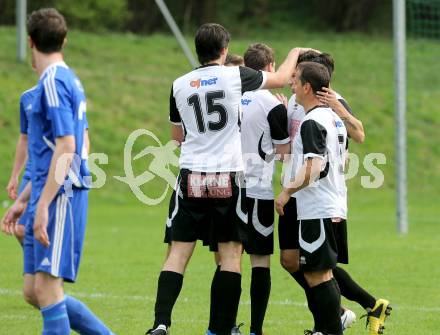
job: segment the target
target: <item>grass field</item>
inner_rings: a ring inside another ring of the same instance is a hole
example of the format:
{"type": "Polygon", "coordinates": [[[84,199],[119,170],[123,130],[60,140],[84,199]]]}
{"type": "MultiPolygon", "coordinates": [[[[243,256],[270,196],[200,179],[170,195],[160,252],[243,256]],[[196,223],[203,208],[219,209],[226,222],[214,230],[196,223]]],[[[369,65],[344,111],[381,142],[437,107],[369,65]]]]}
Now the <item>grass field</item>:
{"type": "MultiPolygon", "coordinates": [[[[436,200],[440,194],[440,152],[438,140],[440,85],[439,42],[409,40],[408,45],[408,132],[410,235],[397,236],[395,226],[394,172],[393,68],[392,43],[387,38],[358,35],[308,34],[298,31],[290,38],[279,38],[272,33],[265,36],[247,37],[232,41],[231,51],[241,53],[251,41],[263,40],[274,46],[280,62],[290,46],[302,45],[315,47],[332,53],[337,61],[334,87],[344,95],[364,123],[367,139],[365,145],[352,145],[351,150],[362,157],[369,152],[384,152],[388,162],[383,168],[386,183],[379,189],[364,189],[360,187],[360,175],[349,182],[350,202],[349,234],[351,263],[347,268],[352,275],[376,296],[390,299],[395,309],[387,325],[386,334],[403,335],[438,335],[440,327],[439,258],[440,252],[440,230],[436,200]]],[[[66,285],[66,291],[83,299],[119,334],[142,334],[152,322],[157,277],[164,257],[165,247],[162,242],[167,201],[153,208],[137,203],[126,185],[116,181],[112,176],[123,175],[123,147],[128,134],[139,127],[153,130],[163,142],[167,142],[167,100],[172,80],[189,68],[172,37],[156,35],[148,38],[129,35],[96,35],[74,32],[70,36],[66,55],[71,66],[76,69],[88,93],[88,113],[92,139],[92,151],[108,153],[110,164],[103,166],[108,175],[105,187],[92,192],[85,252],[77,285],[66,285]]],[[[15,30],[8,28],[0,28],[0,88],[0,189],[4,189],[9,175],[18,125],[17,101],[21,92],[34,84],[35,78],[29,67],[15,63],[15,30]]],[[[14,239],[1,236],[0,241],[0,334],[38,334],[42,328],[39,313],[26,305],[21,298],[21,251],[14,239]]],[[[203,334],[207,326],[209,289],[214,267],[211,254],[199,247],[185,277],[183,290],[175,308],[172,333],[176,335],[203,334]]],[[[271,300],[264,328],[269,335],[300,334],[312,325],[303,293],[279,265],[277,252],[273,259],[271,300]]],[[[244,256],[242,301],[238,319],[249,325],[249,261],[244,256]]],[[[153,194],[160,193],[163,182],[154,180],[145,189],[153,194]]],[[[363,322],[355,325],[347,334],[366,334],[363,322]]],[[[361,308],[353,303],[343,301],[359,315],[363,314],[361,308]]],[[[135,148],[143,148],[141,140],[135,148]]],[[[6,199],[4,192],[0,200],[6,199]]]]}
{"type": "MultiPolygon", "coordinates": [[[[380,194],[376,198],[364,202],[361,195],[354,195],[351,200],[350,232],[351,264],[347,268],[352,275],[375,295],[391,299],[394,309],[392,316],[387,324],[386,334],[405,335],[423,334],[436,335],[439,329],[440,297],[438,291],[438,279],[440,275],[437,258],[440,253],[440,230],[434,213],[421,208],[414,209],[410,236],[400,237],[395,234],[393,210],[389,206],[390,200],[386,194],[380,194]]],[[[152,210],[139,205],[109,206],[99,201],[92,201],[84,256],[78,282],[74,286],[66,285],[67,292],[83,299],[119,334],[142,334],[152,321],[157,278],[166,247],[161,242],[166,208],[161,206],[152,210]]],[[[37,334],[42,327],[39,313],[26,305],[21,298],[21,254],[18,244],[10,238],[1,238],[0,303],[0,334],[37,334]]],[[[173,334],[182,335],[203,334],[207,325],[210,281],[214,268],[211,255],[199,245],[185,277],[184,286],[174,312],[173,334]]],[[[305,298],[295,282],[279,266],[277,253],[273,256],[272,277],[272,293],[265,326],[267,333],[281,335],[302,334],[302,330],[311,326],[311,318],[305,305],[305,298]]],[[[249,284],[250,272],[248,258],[244,256],[243,267],[243,291],[238,320],[249,324],[249,284]]],[[[363,321],[358,323],[346,334],[366,334],[363,321]]],[[[363,312],[356,304],[344,301],[345,305],[351,308],[360,316],[363,312]]]]}

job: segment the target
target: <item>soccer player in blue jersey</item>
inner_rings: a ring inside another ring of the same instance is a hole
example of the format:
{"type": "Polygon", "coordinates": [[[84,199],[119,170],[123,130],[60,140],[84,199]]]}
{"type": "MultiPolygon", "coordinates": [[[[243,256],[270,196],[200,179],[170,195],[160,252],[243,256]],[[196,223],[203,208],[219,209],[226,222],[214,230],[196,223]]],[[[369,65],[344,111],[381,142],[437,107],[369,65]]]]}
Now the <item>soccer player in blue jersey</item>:
{"type": "Polygon", "coordinates": [[[66,40],[67,28],[64,18],[57,10],[49,8],[36,11],[30,15],[27,25],[34,68],[40,77],[32,100],[28,120],[28,136],[29,156],[31,163],[31,181],[17,199],[15,208],[6,220],[6,224],[9,228],[20,214],[21,205],[27,204],[32,217],[25,229],[24,252],[25,292],[31,292],[36,296],[43,319],[43,335],[55,334],[59,335],[70,334],[70,328],[81,334],[114,334],[81,302],[64,294],[63,282],[75,282],[82,252],[88,204],[89,174],[87,163],[87,144],[84,140],[87,124],[85,115],[86,105],[84,90],[77,76],[64,63],[61,51],[66,40]]]}
{"type": "MultiPolygon", "coordinates": [[[[29,101],[32,99],[36,86],[22,93],[20,100],[20,134],[17,142],[14,162],[10,178],[6,189],[9,197],[12,200],[16,200],[18,195],[22,193],[24,189],[30,180],[30,162],[27,158],[28,141],[27,132],[27,124],[28,126],[26,112],[30,110],[30,106],[29,101]],[[21,182],[19,184],[19,176],[25,166],[21,182]]],[[[28,221],[29,215],[28,211],[26,208],[18,221],[13,232],[15,236],[22,245],[23,242],[26,222],[28,221]]]]}

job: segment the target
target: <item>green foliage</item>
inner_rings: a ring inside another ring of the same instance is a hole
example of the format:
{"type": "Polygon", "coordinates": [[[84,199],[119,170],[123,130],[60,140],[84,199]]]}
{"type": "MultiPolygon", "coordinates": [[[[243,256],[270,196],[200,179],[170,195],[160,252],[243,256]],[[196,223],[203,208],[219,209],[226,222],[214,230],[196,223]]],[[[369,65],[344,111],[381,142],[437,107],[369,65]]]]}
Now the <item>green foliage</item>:
{"type": "Polygon", "coordinates": [[[79,1],[61,0],[56,3],[56,8],[65,15],[67,20],[72,27],[81,27],[80,29],[93,31],[102,30],[114,30],[119,31],[123,29],[129,16],[129,14],[125,0],[108,0],[104,1],[86,0],[79,1]]]}
{"type": "MultiPolygon", "coordinates": [[[[177,23],[183,31],[192,33],[201,23],[219,21],[234,33],[245,35],[250,31],[282,26],[291,31],[298,29],[348,31],[389,31],[391,19],[391,1],[367,0],[329,0],[324,2],[320,0],[307,1],[297,0],[266,0],[244,1],[210,0],[186,0],[184,1],[166,1],[167,6],[177,23]]],[[[91,31],[129,31],[137,33],[149,34],[155,32],[170,32],[168,27],[154,0],[108,0],[104,1],[84,0],[34,0],[28,2],[28,12],[43,7],[55,6],[67,17],[70,28],[91,31]]],[[[15,19],[15,1],[0,2],[0,24],[13,24],[15,19]]]]}
{"type": "MultiPolygon", "coordinates": [[[[108,0],[104,1],[86,0],[75,1],[67,0],[34,0],[27,1],[29,14],[33,11],[45,7],[55,7],[64,15],[68,23],[69,28],[76,28],[89,31],[93,31],[112,30],[119,31],[124,29],[127,21],[130,17],[130,13],[128,12],[126,0],[108,0]]],[[[0,2],[0,9],[4,8],[0,12],[0,24],[13,24],[15,19],[15,1],[8,1],[4,3],[0,2]]]]}

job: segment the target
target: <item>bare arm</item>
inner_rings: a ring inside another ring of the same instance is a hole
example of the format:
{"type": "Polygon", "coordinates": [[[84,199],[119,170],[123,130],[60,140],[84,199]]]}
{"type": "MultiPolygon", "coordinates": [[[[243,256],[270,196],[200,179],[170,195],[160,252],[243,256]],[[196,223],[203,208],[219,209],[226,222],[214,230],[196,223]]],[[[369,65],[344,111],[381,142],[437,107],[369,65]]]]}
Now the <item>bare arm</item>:
{"type": "Polygon", "coordinates": [[[275,73],[265,72],[266,76],[266,81],[263,88],[268,89],[277,88],[281,88],[285,86],[294,73],[301,50],[300,48],[295,48],[290,51],[288,55],[284,61],[275,73]]]}
{"type": "Polygon", "coordinates": [[[28,138],[26,134],[20,134],[17,142],[14,162],[10,178],[6,189],[8,193],[9,198],[13,199],[13,200],[17,198],[18,188],[18,179],[20,174],[27,159],[28,138]]]}
{"type": "Polygon", "coordinates": [[[171,127],[171,139],[178,142],[180,146],[184,139],[184,133],[182,125],[172,124],[171,127]]]}
{"type": "Polygon", "coordinates": [[[280,161],[284,161],[284,156],[290,154],[291,147],[291,143],[289,142],[290,143],[280,144],[276,144],[274,145],[275,149],[275,152],[277,156],[280,161]]]}
{"type": "Polygon", "coordinates": [[[322,165],[323,159],[320,157],[314,157],[306,160],[306,161],[302,166],[295,176],[294,179],[289,182],[287,186],[283,188],[283,192],[286,192],[289,196],[308,186],[311,182],[316,180],[319,176],[322,170],[322,165]]]}
{"type": "Polygon", "coordinates": [[[90,155],[90,141],[88,129],[86,129],[84,133],[84,143],[86,147],[88,155],[89,153],[90,155]]]}
{"type": "Polygon", "coordinates": [[[334,111],[340,116],[341,119],[344,123],[346,127],[349,137],[353,139],[355,142],[359,143],[363,143],[365,139],[365,135],[363,126],[362,122],[349,113],[347,111],[344,107],[340,104],[341,107],[334,111]]]}
{"type": "Polygon", "coordinates": [[[329,106],[341,119],[344,123],[346,127],[348,135],[357,143],[363,143],[365,139],[365,135],[363,126],[362,122],[352,115],[347,109],[342,102],[338,100],[334,91],[328,88],[323,87],[321,91],[317,92],[318,99],[323,103],[329,106]]]}
{"type": "Polygon", "coordinates": [[[290,199],[291,195],[305,188],[312,182],[316,180],[319,176],[322,169],[322,165],[323,159],[319,157],[314,157],[306,160],[306,161],[302,166],[295,176],[282,191],[277,198],[275,203],[276,209],[279,215],[284,215],[284,206],[290,199]]]}

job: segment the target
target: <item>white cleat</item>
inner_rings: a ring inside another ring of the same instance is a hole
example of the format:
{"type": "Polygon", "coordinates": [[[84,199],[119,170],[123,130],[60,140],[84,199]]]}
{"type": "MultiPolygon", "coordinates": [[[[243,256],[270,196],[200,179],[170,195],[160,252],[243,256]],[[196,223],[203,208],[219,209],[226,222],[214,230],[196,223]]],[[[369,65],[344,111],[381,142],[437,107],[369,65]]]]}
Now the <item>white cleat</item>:
{"type": "Polygon", "coordinates": [[[348,309],[344,309],[344,313],[341,316],[341,320],[342,330],[345,331],[346,329],[351,327],[356,321],[356,316],[354,312],[348,309]]]}

